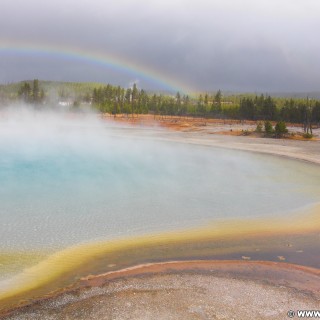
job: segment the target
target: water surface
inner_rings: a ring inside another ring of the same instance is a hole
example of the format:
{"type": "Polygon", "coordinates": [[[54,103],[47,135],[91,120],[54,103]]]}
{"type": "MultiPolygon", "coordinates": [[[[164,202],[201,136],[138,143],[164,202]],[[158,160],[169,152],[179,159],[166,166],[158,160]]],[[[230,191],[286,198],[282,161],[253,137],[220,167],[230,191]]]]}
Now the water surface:
{"type": "Polygon", "coordinates": [[[258,219],[269,219],[289,222],[305,208],[320,201],[320,173],[317,166],[287,159],[238,151],[146,139],[149,130],[142,131],[141,138],[136,133],[133,138],[128,130],[110,127],[93,117],[57,115],[31,112],[20,116],[10,115],[2,121],[0,129],[0,212],[1,216],[0,239],[1,278],[6,279],[27,267],[40,261],[46,256],[74,245],[148,235],[152,238],[152,234],[205,226],[220,226],[221,222],[258,219]]]}
{"type": "Polygon", "coordinates": [[[2,249],[57,249],[81,242],[174,229],[205,224],[214,220],[255,217],[276,217],[319,201],[319,169],[311,165],[295,161],[243,152],[172,143],[132,140],[128,136],[112,137],[112,129],[104,128],[97,137],[93,135],[84,139],[57,142],[44,140],[34,142],[29,146],[27,138],[23,147],[1,140],[0,145],[0,204],[1,220],[0,233],[2,249]]]}

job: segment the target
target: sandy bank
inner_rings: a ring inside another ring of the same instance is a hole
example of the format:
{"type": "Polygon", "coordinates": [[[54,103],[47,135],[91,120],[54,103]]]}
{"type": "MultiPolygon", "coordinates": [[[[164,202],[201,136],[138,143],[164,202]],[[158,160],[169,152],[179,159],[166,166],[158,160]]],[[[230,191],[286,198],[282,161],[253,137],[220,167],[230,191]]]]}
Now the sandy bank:
{"type": "MultiPolygon", "coordinates": [[[[314,133],[315,139],[311,140],[280,139],[270,138],[263,138],[253,135],[247,136],[241,135],[241,131],[254,131],[258,122],[252,121],[248,121],[209,119],[170,117],[166,119],[159,117],[155,118],[149,115],[139,115],[139,117],[131,118],[116,118],[105,117],[106,121],[125,126],[132,125],[127,130],[133,135],[141,135],[141,130],[147,131],[146,138],[169,141],[173,141],[201,145],[217,147],[276,155],[320,164],[320,128],[314,129],[314,133]]],[[[288,125],[289,133],[297,133],[302,134],[303,130],[301,126],[293,125],[288,125]]]]}
{"type": "Polygon", "coordinates": [[[320,140],[305,141],[285,139],[262,138],[247,136],[234,136],[219,134],[211,134],[204,132],[179,132],[164,130],[146,129],[132,128],[127,130],[129,131],[131,136],[141,136],[141,130],[146,130],[147,132],[145,139],[151,139],[159,141],[164,141],[200,145],[210,147],[215,147],[229,149],[246,151],[265,154],[275,155],[308,162],[316,164],[320,164],[320,140]]]}
{"type": "Polygon", "coordinates": [[[211,138],[204,134],[200,134],[198,135],[193,133],[190,135],[186,136],[186,142],[195,144],[226,148],[236,150],[240,150],[287,157],[292,159],[301,160],[318,164],[320,164],[320,159],[319,155],[320,151],[320,141],[303,141],[280,139],[263,138],[239,136],[239,137],[219,135],[215,135],[211,138]]]}
{"type": "Polygon", "coordinates": [[[224,261],[185,261],[143,265],[98,276],[85,278],[67,291],[25,307],[3,318],[7,320],[30,319],[34,320],[41,319],[152,319],[286,319],[288,310],[320,309],[320,270],[282,263],[268,262],[224,261]]]}

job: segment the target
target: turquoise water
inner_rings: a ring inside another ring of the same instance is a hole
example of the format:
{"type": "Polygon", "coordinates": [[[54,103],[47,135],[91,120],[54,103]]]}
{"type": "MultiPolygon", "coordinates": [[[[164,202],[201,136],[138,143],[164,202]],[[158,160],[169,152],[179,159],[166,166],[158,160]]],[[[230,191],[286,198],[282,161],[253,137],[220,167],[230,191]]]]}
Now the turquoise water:
{"type": "MultiPolygon", "coordinates": [[[[317,167],[301,162],[244,152],[149,140],[130,137],[130,131],[115,129],[90,118],[70,119],[65,116],[49,116],[31,114],[22,119],[16,117],[11,121],[3,121],[0,131],[0,212],[1,216],[0,235],[0,250],[15,249],[43,249],[56,250],[76,243],[163,231],[204,225],[215,220],[250,217],[276,217],[316,202],[320,202],[320,174],[317,167]]],[[[148,137],[148,130],[142,134],[148,137]]]]}

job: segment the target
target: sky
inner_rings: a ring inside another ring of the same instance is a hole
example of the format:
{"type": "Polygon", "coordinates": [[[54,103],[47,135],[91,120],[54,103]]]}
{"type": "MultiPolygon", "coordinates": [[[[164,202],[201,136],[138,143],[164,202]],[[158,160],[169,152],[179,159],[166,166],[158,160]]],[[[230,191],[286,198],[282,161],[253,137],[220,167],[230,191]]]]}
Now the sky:
{"type": "Polygon", "coordinates": [[[226,91],[269,92],[320,91],[320,43],[319,39],[320,21],[320,0],[166,0],[57,0],[53,1],[33,0],[1,0],[0,37],[0,83],[5,83],[37,78],[44,80],[105,82],[126,87],[135,82],[144,89],[174,90],[215,91],[219,89],[226,91]],[[76,53],[71,55],[62,54],[66,51],[76,53]],[[98,64],[96,56],[101,57],[98,64]]]}

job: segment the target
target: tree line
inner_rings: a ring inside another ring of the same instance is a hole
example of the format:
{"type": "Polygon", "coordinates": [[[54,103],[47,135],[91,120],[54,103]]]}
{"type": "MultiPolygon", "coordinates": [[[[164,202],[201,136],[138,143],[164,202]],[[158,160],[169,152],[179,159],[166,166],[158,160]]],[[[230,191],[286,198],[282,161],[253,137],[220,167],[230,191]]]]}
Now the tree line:
{"type": "Polygon", "coordinates": [[[29,103],[38,104],[44,102],[45,96],[45,94],[44,89],[40,89],[39,83],[39,79],[35,79],[32,84],[31,86],[29,82],[24,82],[20,88],[18,92],[18,97],[24,101],[25,102],[29,103]]]}
{"type": "MultiPolygon", "coordinates": [[[[302,123],[306,128],[313,124],[320,124],[320,101],[313,99],[293,99],[275,98],[268,95],[223,95],[220,89],[215,94],[202,93],[195,97],[180,93],[172,94],[148,93],[143,89],[139,89],[135,83],[130,89],[108,84],[104,86],[101,85],[88,90],[83,95],[78,94],[73,98],[75,108],[83,103],[89,104],[98,111],[115,115],[120,114],[132,115],[141,114],[152,114],[162,116],[190,116],[197,117],[247,120],[262,121],[283,121],[293,123],[302,123]]],[[[36,79],[31,82],[25,82],[21,84],[18,93],[18,97],[26,102],[38,104],[46,103],[47,97],[44,89],[40,87],[39,81],[36,79]]],[[[66,97],[64,90],[59,90],[59,99],[65,99],[66,97]]]]}
{"type": "Polygon", "coordinates": [[[222,93],[219,89],[214,95],[205,94],[201,94],[196,98],[185,95],[181,95],[178,91],[175,95],[147,94],[143,89],[139,90],[136,85],[131,88],[114,87],[108,84],[106,87],[94,88],[92,95],[92,103],[101,112],[113,114],[142,114],[151,113],[159,115],[191,116],[204,117],[230,118],[244,120],[255,120],[284,121],[294,123],[320,123],[320,101],[308,99],[279,99],[273,98],[269,95],[263,95],[251,97],[223,97],[222,93]]]}
{"type": "Polygon", "coordinates": [[[219,116],[223,115],[222,104],[222,92],[219,90],[213,97],[208,94],[200,94],[198,98],[191,97],[188,95],[183,95],[178,92],[174,95],[149,93],[142,89],[139,89],[135,83],[132,88],[123,89],[119,86],[115,87],[108,84],[107,86],[94,89],[92,95],[92,102],[95,108],[104,113],[117,114],[144,114],[151,113],[156,115],[183,116],[199,116],[203,117],[210,116],[219,116]]]}
{"type": "Polygon", "coordinates": [[[281,105],[277,104],[277,101],[268,96],[265,97],[262,95],[251,98],[245,98],[241,99],[239,107],[239,115],[241,119],[256,120],[269,120],[276,121],[281,120],[293,123],[303,123],[305,122],[320,123],[320,101],[307,99],[286,99],[281,105]]]}

